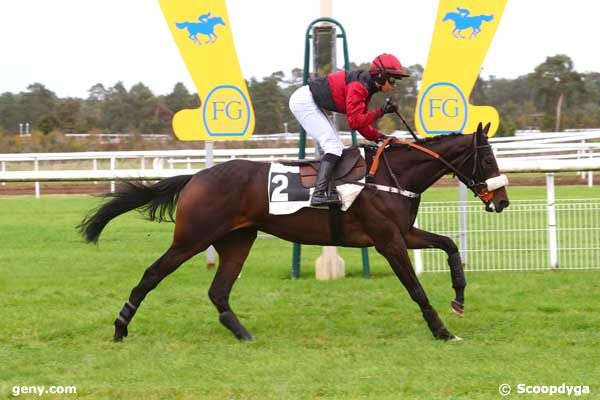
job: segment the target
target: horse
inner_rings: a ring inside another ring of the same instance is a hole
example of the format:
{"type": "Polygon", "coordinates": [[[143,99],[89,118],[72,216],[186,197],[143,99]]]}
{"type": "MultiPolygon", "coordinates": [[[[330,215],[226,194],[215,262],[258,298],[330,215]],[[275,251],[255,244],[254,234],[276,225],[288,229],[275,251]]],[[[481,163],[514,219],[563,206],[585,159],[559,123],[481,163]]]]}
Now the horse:
{"type": "Polygon", "coordinates": [[[494,15],[489,15],[469,16],[463,12],[455,13],[457,12],[448,12],[444,17],[442,22],[449,20],[454,21],[455,27],[452,33],[456,38],[465,38],[461,34],[462,30],[472,28],[472,32],[468,39],[470,39],[478,35],[481,31],[481,26],[484,21],[488,22],[494,19],[494,15]]]}
{"type": "Polygon", "coordinates": [[[208,18],[206,22],[188,22],[176,23],[177,28],[182,29],[187,29],[189,37],[192,41],[198,44],[201,44],[197,37],[198,34],[202,34],[208,36],[208,40],[204,44],[215,42],[218,38],[214,31],[216,25],[226,25],[222,18],[217,16],[218,17],[214,17],[208,18]]]}
{"type": "MultiPolygon", "coordinates": [[[[267,187],[270,163],[235,159],[189,175],[173,176],[152,184],[140,181],[123,181],[116,192],[106,194],[108,200],[84,217],[78,228],[87,242],[97,242],[103,229],[113,218],[135,209],[145,212],[151,221],[175,221],[173,241],[165,253],[146,269],[138,285],[134,287],[115,321],[114,341],[121,341],[128,333],[128,326],[145,297],[165,278],[191,257],[213,245],[219,256],[219,265],[207,294],[219,313],[219,321],[240,340],[253,340],[252,336],[238,319],[229,304],[229,297],[259,230],[292,242],[326,246],[336,244],[329,221],[329,209],[303,208],[291,215],[269,215],[267,187]]],[[[364,187],[350,208],[342,214],[344,246],[357,248],[374,247],[387,260],[413,301],[417,303],[434,338],[444,340],[457,339],[445,326],[430,302],[413,269],[407,249],[437,248],[447,252],[455,298],[451,302],[453,313],[464,316],[464,291],[466,284],[462,261],[456,245],[450,238],[425,231],[414,226],[422,193],[444,175],[451,172],[481,199],[487,211],[500,212],[510,205],[505,187],[507,183],[505,175],[500,175],[495,157],[487,138],[489,123],[484,129],[480,123],[476,132],[468,135],[455,133],[411,142],[403,142],[390,137],[380,146],[365,146],[365,164],[370,170],[364,187]]]]}

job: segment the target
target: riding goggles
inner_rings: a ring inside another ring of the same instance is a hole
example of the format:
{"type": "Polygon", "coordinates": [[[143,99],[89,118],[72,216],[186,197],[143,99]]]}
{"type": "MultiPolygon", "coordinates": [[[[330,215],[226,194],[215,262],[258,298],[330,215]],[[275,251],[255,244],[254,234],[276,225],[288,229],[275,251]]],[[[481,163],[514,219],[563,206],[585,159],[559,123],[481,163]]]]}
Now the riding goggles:
{"type": "Polygon", "coordinates": [[[395,86],[396,81],[402,80],[402,76],[389,76],[387,79],[387,81],[390,85],[395,86]]]}

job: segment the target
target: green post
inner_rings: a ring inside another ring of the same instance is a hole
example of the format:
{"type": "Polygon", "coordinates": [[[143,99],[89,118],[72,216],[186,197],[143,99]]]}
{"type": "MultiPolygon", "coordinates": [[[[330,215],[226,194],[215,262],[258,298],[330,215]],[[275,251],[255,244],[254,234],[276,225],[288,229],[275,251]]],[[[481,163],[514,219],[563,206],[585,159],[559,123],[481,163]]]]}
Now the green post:
{"type": "MultiPolygon", "coordinates": [[[[305,36],[305,50],[303,76],[303,84],[306,85],[309,79],[310,59],[310,40],[312,37],[311,30],[316,23],[323,22],[328,22],[334,24],[339,28],[341,33],[337,34],[335,38],[341,38],[343,47],[344,59],[344,70],[350,71],[350,65],[347,39],[344,27],[335,19],[327,17],[321,17],[311,22],[307,28],[305,36]]],[[[301,244],[293,243],[292,266],[292,271],[291,273],[292,279],[298,279],[300,272],[301,244]]],[[[306,131],[300,126],[299,149],[299,159],[304,159],[306,155],[306,131]]],[[[363,267],[363,274],[365,278],[370,278],[370,268],[367,248],[362,248],[361,251],[363,267]]],[[[358,144],[356,132],[351,131],[352,145],[357,146],[358,144]]]]}

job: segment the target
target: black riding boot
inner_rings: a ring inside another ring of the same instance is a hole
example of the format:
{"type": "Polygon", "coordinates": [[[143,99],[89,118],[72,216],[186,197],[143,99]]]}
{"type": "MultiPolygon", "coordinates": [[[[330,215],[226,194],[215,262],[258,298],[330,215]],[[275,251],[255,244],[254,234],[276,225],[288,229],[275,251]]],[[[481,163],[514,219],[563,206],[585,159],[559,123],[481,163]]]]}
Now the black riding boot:
{"type": "Polygon", "coordinates": [[[337,191],[334,197],[327,193],[328,191],[330,181],[332,177],[332,173],[336,164],[340,157],[334,154],[326,153],[321,160],[315,189],[311,199],[311,206],[341,205],[341,201],[337,195],[337,191]]]}

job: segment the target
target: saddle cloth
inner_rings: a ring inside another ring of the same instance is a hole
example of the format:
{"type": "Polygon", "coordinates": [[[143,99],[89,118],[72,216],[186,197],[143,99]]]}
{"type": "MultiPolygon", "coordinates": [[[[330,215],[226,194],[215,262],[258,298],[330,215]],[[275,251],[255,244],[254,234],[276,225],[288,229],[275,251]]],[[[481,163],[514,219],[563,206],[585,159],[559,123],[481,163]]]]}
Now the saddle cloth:
{"type": "MultiPolygon", "coordinates": [[[[292,214],[305,207],[310,207],[310,199],[314,190],[318,170],[319,160],[298,160],[271,163],[267,182],[269,201],[269,213],[275,215],[292,214]]],[[[366,165],[364,158],[363,149],[351,148],[345,150],[342,157],[337,163],[333,173],[336,186],[342,201],[341,211],[347,211],[365,186],[351,182],[365,183],[366,165]]]]}

